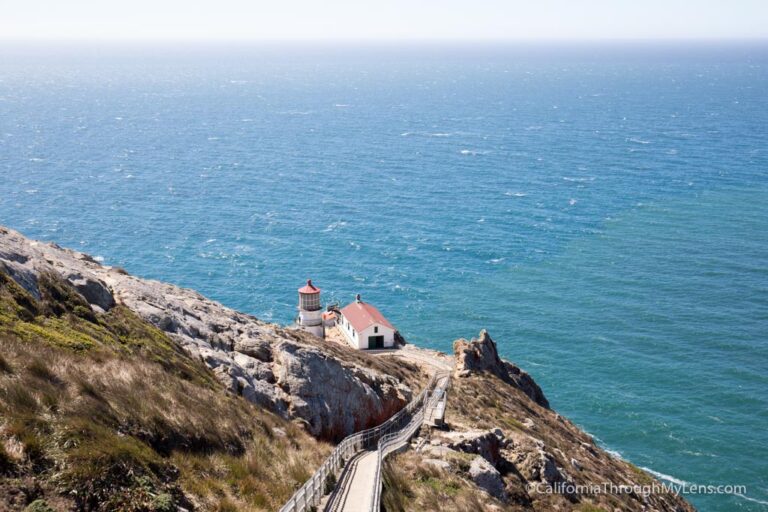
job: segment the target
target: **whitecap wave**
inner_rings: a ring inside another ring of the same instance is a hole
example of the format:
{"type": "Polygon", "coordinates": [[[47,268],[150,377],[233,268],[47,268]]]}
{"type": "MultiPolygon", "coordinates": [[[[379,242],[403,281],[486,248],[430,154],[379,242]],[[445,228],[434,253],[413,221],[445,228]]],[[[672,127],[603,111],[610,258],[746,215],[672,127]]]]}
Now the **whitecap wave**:
{"type": "Polygon", "coordinates": [[[689,486],[692,484],[684,480],[679,479],[673,476],[662,473],[651,469],[647,467],[641,467],[641,469],[649,473],[658,478],[672,483],[681,486],[689,486]]]}
{"type": "Polygon", "coordinates": [[[643,144],[643,145],[647,144],[651,144],[651,141],[648,141],[633,137],[629,138],[626,141],[638,144],[643,144]]]}
{"type": "Polygon", "coordinates": [[[752,502],[764,505],[768,505],[768,501],[761,500],[747,496],[743,494],[739,493],[732,493],[736,496],[746,500],[752,502]]]}
{"type": "Polygon", "coordinates": [[[507,196],[514,197],[524,197],[528,195],[525,193],[519,192],[515,192],[507,191],[509,192],[505,192],[506,197],[507,196]]]}
{"type": "Polygon", "coordinates": [[[338,221],[330,224],[322,231],[326,232],[330,232],[347,225],[347,221],[338,221]]]}

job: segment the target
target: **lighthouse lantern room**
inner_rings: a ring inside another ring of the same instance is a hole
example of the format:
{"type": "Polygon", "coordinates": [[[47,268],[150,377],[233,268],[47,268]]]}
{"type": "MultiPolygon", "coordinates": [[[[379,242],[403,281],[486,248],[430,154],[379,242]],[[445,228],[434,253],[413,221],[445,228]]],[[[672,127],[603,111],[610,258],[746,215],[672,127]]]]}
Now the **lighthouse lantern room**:
{"type": "Polygon", "coordinates": [[[322,318],[322,309],[320,299],[320,289],[313,285],[310,278],[304,286],[298,289],[299,299],[299,306],[298,304],[299,316],[298,323],[301,328],[319,337],[323,337],[324,333],[324,328],[322,318]]]}

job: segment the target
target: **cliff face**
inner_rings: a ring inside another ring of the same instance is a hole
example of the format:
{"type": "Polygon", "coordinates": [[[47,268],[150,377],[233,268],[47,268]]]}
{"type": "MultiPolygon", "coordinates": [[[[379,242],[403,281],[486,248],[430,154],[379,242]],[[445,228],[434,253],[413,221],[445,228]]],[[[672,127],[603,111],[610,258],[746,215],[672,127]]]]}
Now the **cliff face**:
{"type": "Polygon", "coordinates": [[[82,296],[88,307],[98,314],[122,305],[169,336],[192,357],[203,361],[227,389],[284,417],[301,421],[313,435],[336,441],[357,430],[380,423],[409,401],[412,393],[405,382],[414,371],[408,367],[387,366],[364,356],[326,348],[310,335],[265,323],[212,301],[193,291],[167,284],[131,276],[120,269],[103,266],[87,255],[48,244],[30,240],[15,231],[0,227],[0,271],[7,274],[36,299],[41,298],[40,277],[47,273],[59,276],[82,296]]]}

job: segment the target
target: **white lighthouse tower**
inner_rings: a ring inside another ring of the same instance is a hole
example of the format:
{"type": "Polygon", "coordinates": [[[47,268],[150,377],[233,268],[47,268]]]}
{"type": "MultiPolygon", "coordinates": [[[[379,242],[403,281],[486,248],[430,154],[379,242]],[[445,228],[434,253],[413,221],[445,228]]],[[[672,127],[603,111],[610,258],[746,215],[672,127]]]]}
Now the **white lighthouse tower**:
{"type": "Polygon", "coordinates": [[[299,303],[298,307],[299,313],[299,319],[298,323],[301,328],[319,337],[324,337],[324,329],[322,319],[322,309],[320,301],[320,289],[313,285],[310,278],[304,286],[298,289],[299,299],[299,303]]]}

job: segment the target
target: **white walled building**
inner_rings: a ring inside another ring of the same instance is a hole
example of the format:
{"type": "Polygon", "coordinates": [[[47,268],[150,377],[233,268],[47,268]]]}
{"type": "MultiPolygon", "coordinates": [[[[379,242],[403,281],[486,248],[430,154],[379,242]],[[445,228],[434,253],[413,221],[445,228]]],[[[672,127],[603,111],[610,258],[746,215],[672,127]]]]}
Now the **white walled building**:
{"type": "Polygon", "coordinates": [[[373,306],[362,301],[358,295],[356,301],[341,309],[337,325],[346,338],[348,342],[353,348],[364,349],[387,348],[394,347],[396,330],[388,320],[373,306]]]}

